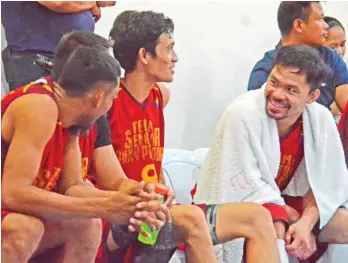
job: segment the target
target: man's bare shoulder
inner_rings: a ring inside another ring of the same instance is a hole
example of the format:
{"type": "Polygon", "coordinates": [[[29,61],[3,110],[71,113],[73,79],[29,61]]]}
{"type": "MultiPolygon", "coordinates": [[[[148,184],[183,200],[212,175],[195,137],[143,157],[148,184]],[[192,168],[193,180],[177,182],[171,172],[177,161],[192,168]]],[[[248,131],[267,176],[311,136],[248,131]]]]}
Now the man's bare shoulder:
{"type": "MultiPolygon", "coordinates": [[[[52,98],[47,95],[43,94],[29,94],[18,98],[10,104],[7,110],[5,115],[3,116],[2,123],[6,122],[7,123],[12,126],[12,130],[16,132],[19,130],[25,130],[27,135],[34,134],[39,137],[44,137],[51,136],[55,128],[58,118],[58,108],[56,102],[52,98]]],[[[6,132],[6,126],[1,129],[6,132]]]]}

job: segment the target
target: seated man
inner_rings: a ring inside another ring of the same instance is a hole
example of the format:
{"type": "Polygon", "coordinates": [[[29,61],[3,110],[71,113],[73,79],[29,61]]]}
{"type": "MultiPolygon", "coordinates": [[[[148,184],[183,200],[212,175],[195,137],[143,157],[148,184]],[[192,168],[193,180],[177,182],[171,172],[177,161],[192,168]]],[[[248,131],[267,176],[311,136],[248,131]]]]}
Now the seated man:
{"type": "MultiPolygon", "coordinates": [[[[82,155],[82,179],[87,177],[93,181],[89,175],[93,173],[98,184],[98,187],[103,189],[125,191],[130,187],[134,188],[134,181],[128,180],[122,169],[111,144],[109,127],[106,118],[100,118],[90,130],[88,136],[81,136],[79,142],[82,155]]],[[[173,209],[172,214],[174,215],[173,220],[174,224],[179,226],[183,230],[182,235],[179,239],[190,247],[200,247],[200,249],[208,244],[204,252],[201,252],[206,258],[213,257],[211,242],[204,216],[200,209],[192,206],[181,206],[180,209],[173,209]]],[[[58,79],[62,72],[63,65],[66,63],[66,57],[80,47],[89,47],[103,51],[108,52],[108,41],[94,34],[82,32],[74,32],[65,36],[56,50],[55,55],[54,67],[51,73],[53,79],[58,79]]],[[[270,219],[266,211],[260,207],[253,204],[246,204],[241,208],[250,209],[254,208],[254,213],[255,220],[246,224],[251,228],[242,230],[245,233],[250,233],[250,239],[251,245],[256,242],[260,243],[265,241],[262,240],[261,229],[266,231],[272,225],[267,224],[270,219]],[[251,226],[257,222],[260,232],[253,233],[251,226]]],[[[105,262],[106,259],[102,248],[97,255],[97,262],[105,262]]],[[[223,235],[219,234],[219,237],[229,239],[233,233],[227,230],[223,235]]],[[[219,213],[225,215],[227,221],[230,214],[226,208],[219,210],[219,213]]],[[[135,231],[134,227],[130,227],[126,224],[117,226],[125,230],[135,231]]],[[[200,260],[195,254],[191,258],[194,262],[202,262],[202,255],[200,260]]],[[[142,190],[151,191],[151,184],[142,190]]],[[[126,236],[115,236],[116,240],[120,240],[126,236]]],[[[272,241],[272,233],[266,241],[272,241]]],[[[104,238],[108,228],[104,228],[104,238]]],[[[50,77],[44,80],[50,82],[50,77]]],[[[61,97],[67,94],[59,93],[61,97]]],[[[83,191],[79,194],[83,196],[83,191]]],[[[102,244],[103,249],[106,244],[102,244]]],[[[199,253],[196,248],[195,253],[199,253]]],[[[138,226],[140,222],[134,225],[138,226]]],[[[239,208],[236,205],[235,209],[239,208]]],[[[133,239],[134,233],[131,237],[133,239]]],[[[270,245],[268,243],[265,247],[270,245]]]]}
{"type": "Polygon", "coordinates": [[[10,93],[2,99],[2,117],[1,121],[2,141],[2,221],[1,225],[2,237],[2,262],[27,262],[31,258],[49,249],[65,243],[63,262],[93,262],[100,243],[101,227],[99,218],[104,218],[111,222],[127,224],[132,216],[144,220],[148,217],[146,210],[159,211],[162,205],[157,201],[148,202],[152,197],[143,193],[141,184],[123,192],[100,191],[83,182],[81,175],[81,157],[78,145],[79,139],[78,132],[89,128],[93,122],[108,110],[117,91],[119,83],[120,69],[118,62],[108,54],[91,48],[81,48],[70,54],[65,54],[66,63],[61,65],[62,73],[55,82],[47,80],[31,83],[10,93]],[[84,198],[76,198],[83,193],[84,198]],[[79,155],[77,163],[75,157],[79,155]]]}
{"type": "MultiPolygon", "coordinates": [[[[112,140],[112,144],[124,171],[128,178],[138,181],[157,183],[161,181],[164,140],[164,117],[163,110],[169,99],[169,90],[161,82],[173,82],[174,67],[178,59],[174,49],[173,31],[174,27],[173,21],[162,14],[149,11],[144,12],[126,11],[119,15],[116,19],[110,33],[110,37],[114,42],[113,52],[115,57],[121,64],[125,71],[125,75],[121,82],[120,90],[108,114],[112,140]]],[[[152,248],[145,249],[147,260],[141,262],[168,262],[180,241],[186,245],[186,254],[187,262],[217,262],[212,246],[217,244],[226,242],[239,237],[245,237],[247,241],[247,262],[280,262],[276,247],[275,233],[269,213],[262,207],[256,204],[244,203],[245,204],[199,205],[201,206],[185,205],[173,206],[170,211],[172,220],[173,232],[171,243],[167,244],[168,252],[163,251],[164,244],[160,241],[161,233],[165,233],[171,224],[166,224],[161,230],[158,243],[152,248]]],[[[112,230],[113,240],[108,239],[110,247],[121,248],[125,251],[136,238],[136,234],[127,233],[120,228],[118,224],[114,224],[112,230]]],[[[117,180],[115,174],[110,171],[109,176],[97,174],[97,180],[106,177],[100,183],[102,188],[112,190],[116,184],[110,182],[117,180]]],[[[138,262],[142,259],[140,243],[134,242],[137,249],[134,256],[131,252],[131,262],[138,262]]],[[[121,262],[122,253],[119,249],[111,252],[114,262],[121,262]]]]}
{"type": "Polygon", "coordinates": [[[335,51],[327,47],[323,46],[326,40],[328,27],[324,20],[324,12],[320,1],[284,1],[280,3],[278,11],[278,25],[282,36],[280,41],[274,50],[266,52],[263,58],[257,62],[252,71],[249,79],[248,90],[252,90],[259,89],[267,80],[270,74],[275,57],[279,51],[283,46],[301,44],[305,44],[317,49],[321,57],[329,68],[327,77],[322,86],[318,87],[321,92],[317,102],[328,108],[335,101],[340,111],[342,111],[348,99],[348,73],[347,68],[341,56],[335,51]]]}
{"type": "MultiPolygon", "coordinates": [[[[303,45],[282,47],[275,59],[269,79],[263,88],[246,93],[235,100],[224,113],[219,122],[212,146],[202,169],[198,180],[195,201],[211,203],[232,202],[254,202],[266,205],[271,212],[279,241],[283,243],[282,262],[288,262],[284,246],[289,254],[302,260],[307,259],[317,250],[312,231],[316,236],[322,228],[319,238],[321,242],[348,243],[348,225],[341,222],[348,222],[348,210],[340,207],[348,198],[348,175],[341,142],[333,118],[327,109],[315,102],[321,93],[318,89],[326,76],[327,68],[315,49],[303,45]],[[278,217],[286,212],[287,216],[278,217]]],[[[313,255],[309,262],[315,262],[322,250],[313,255]]]]}

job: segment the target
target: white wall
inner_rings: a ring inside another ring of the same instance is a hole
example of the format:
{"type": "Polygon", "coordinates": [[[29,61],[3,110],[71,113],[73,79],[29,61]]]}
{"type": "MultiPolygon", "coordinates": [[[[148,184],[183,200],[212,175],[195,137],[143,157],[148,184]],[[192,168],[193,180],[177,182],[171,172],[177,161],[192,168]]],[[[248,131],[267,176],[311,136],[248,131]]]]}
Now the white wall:
{"type": "MultiPolygon", "coordinates": [[[[106,37],[116,16],[122,11],[131,9],[140,10],[152,10],[164,13],[175,21],[176,50],[179,57],[179,61],[176,66],[175,82],[167,85],[171,88],[171,100],[165,111],[166,119],[166,148],[183,148],[188,149],[209,146],[215,127],[221,113],[234,98],[246,91],[249,74],[255,62],[263,56],[264,52],[274,47],[280,39],[276,21],[276,14],[279,2],[275,1],[256,2],[246,1],[223,2],[219,1],[141,1],[120,0],[115,7],[102,9],[102,19],[96,24],[96,33],[106,37]]],[[[336,17],[348,28],[348,2],[334,2],[328,1],[325,8],[326,14],[336,17]]],[[[1,39],[1,45],[4,49],[5,42],[2,30],[1,39]]],[[[2,77],[2,93],[4,86],[4,81],[2,77]]]]}
{"type": "MultiPolygon", "coordinates": [[[[168,85],[171,89],[171,100],[165,111],[166,121],[166,147],[190,149],[198,147],[208,147],[211,141],[215,127],[220,115],[231,101],[236,97],[246,91],[248,78],[253,65],[263,56],[264,52],[274,47],[279,39],[279,35],[276,18],[279,1],[267,2],[236,1],[232,2],[210,1],[119,1],[115,7],[102,10],[102,17],[96,27],[96,32],[107,37],[111,26],[116,16],[121,12],[128,9],[139,10],[152,10],[163,13],[173,19],[175,27],[176,50],[180,59],[177,64],[174,82],[168,85]]],[[[325,7],[327,14],[336,17],[348,28],[348,2],[332,2],[328,1],[325,7]]]]}

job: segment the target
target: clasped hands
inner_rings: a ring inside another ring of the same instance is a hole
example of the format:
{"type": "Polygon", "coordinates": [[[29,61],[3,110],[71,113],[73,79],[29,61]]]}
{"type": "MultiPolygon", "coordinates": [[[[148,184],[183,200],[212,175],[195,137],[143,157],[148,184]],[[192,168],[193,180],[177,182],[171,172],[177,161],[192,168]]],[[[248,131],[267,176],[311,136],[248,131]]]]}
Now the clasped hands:
{"type": "Polygon", "coordinates": [[[301,216],[296,210],[289,206],[283,206],[288,213],[290,226],[285,235],[285,247],[288,253],[293,256],[301,260],[308,259],[316,250],[316,244],[315,237],[310,226],[305,221],[301,220],[301,216]]]}
{"type": "Polygon", "coordinates": [[[171,218],[170,209],[172,205],[174,198],[174,193],[167,186],[161,185],[160,186],[167,189],[167,195],[164,197],[166,198],[163,204],[160,200],[161,196],[155,193],[155,188],[158,183],[144,183],[143,181],[139,182],[133,180],[127,179],[122,182],[118,189],[122,193],[135,197],[139,197],[139,201],[134,208],[134,212],[129,221],[128,231],[133,232],[140,232],[146,236],[149,236],[146,232],[142,230],[141,226],[144,222],[148,224],[153,230],[158,230],[167,222],[171,222],[171,218]]]}

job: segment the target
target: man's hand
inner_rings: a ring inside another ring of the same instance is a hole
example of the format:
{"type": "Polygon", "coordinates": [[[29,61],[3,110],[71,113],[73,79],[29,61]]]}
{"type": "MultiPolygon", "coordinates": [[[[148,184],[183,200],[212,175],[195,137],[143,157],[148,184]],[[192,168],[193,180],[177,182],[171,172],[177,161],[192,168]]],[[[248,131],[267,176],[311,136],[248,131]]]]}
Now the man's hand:
{"type": "Polygon", "coordinates": [[[114,6],[116,3],[116,1],[98,1],[96,2],[99,7],[107,7],[114,6]]]}
{"type": "Polygon", "coordinates": [[[144,222],[154,229],[159,229],[163,226],[166,221],[171,220],[170,213],[166,205],[160,203],[159,200],[160,196],[153,191],[144,191],[145,184],[143,181],[139,183],[139,182],[132,180],[128,179],[123,181],[122,182],[117,190],[125,194],[134,195],[149,201],[145,202],[142,202],[137,205],[137,210],[134,215],[130,220],[129,231],[133,232],[137,231],[147,235],[142,231],[141,226],[144,222]]]}
{"type": "Polygon", "coordinates": [[[90,10],[90,11],[93,16],[95,23],[98,22],[101,17],[101,12],[100,7],[96,5],[97,6],[95,6],[91,9],[90,10]]]}
{"type": "Polygon", "coordinates": [[[162,189],[167,189],[167,195],[165,196],[166,200],[164,204],[169,208],[171,208],[173,204],[172,204],[175,197],[175,196],[172,190],[168,187],[162,184],[148,183],[147,183],[144,188],[144,192],[145,191],[148,193],[155,193],[155,189],[158,184],[162,189]]]}
{"type": "Polygon", "coordinates": [[[289,223],[290,225],[297,222],[300,218],[301,217],[299,213],[295,209],[288,205],[283,205],[282,207],[285,209],[288,215],[289,223]]]}
{"type": "Polygon", "coordinates": [[[291,225],[285,235],[286,249],[289,254],[300,259],[306,259],[310,257],[316,250],[316,245],[314,236],[311,232],[311,228],[307,225],[299,221],[291,225]]]}

